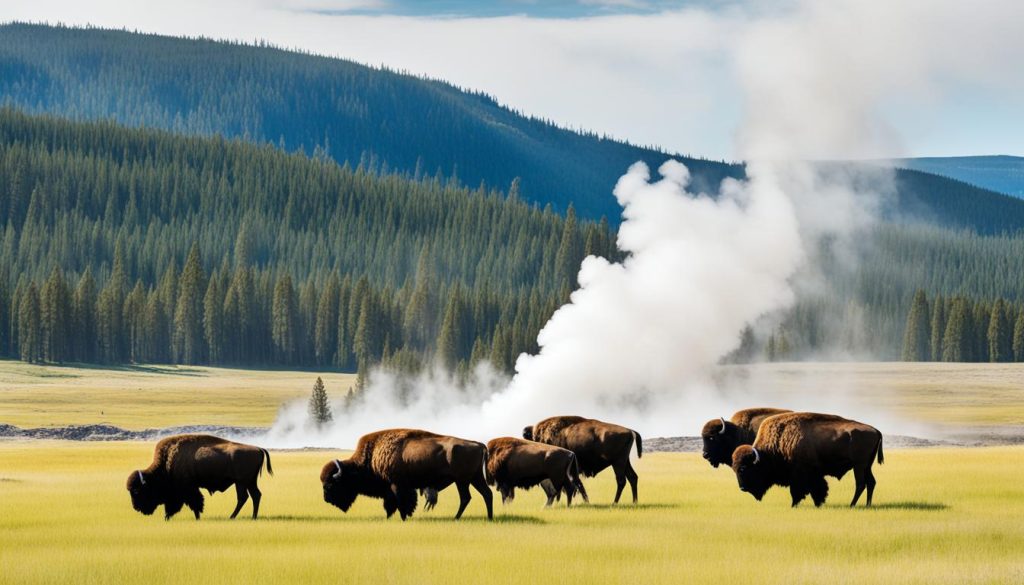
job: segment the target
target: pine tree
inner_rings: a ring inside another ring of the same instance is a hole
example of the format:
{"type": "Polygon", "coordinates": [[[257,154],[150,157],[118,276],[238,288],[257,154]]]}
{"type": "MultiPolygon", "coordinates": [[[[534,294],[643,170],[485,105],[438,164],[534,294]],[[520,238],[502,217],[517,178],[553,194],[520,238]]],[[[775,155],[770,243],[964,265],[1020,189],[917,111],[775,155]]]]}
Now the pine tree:
{"type": "Polygon", "coordinates": [[[180,278],[177,301],[174,316],[174,331],[173,340],[174,358],[177,363],[190,364],[200,363],[204,355],[203,299],[206,288],[205,276],[202,266],[200,252],[198,244],[193,244],[180,278]]]}
{"type": "Polygon", "coordinates": [[[97,359],[96,348],[98,342],[97,333],[97,315],[96,311],[98,299],[96,285],[92,275],[91,268],[87,268],[82,276],[76,289],[74,300],[74,327],[76,331],[74,338],[74,355],[76,360],[89,363],[93,362],[97,359]]]}
{"type": "Polygon", "coordinates": [[[216,274],[210,280],[203,301],[203,315],[204,335],[210,363],[217,364],[222,363],[224,356],[224,298],[220,286],[220,280],[216,274]]]}
{"type": "Polygon", "coordinates": [[[321,366],[327,365],[333,360],[338,348],[338,310],[341,286],[339,275],[335,271],[328,280],[327,284],[322,291],[318,300],[314,336],[314,351],[317,364],[321,366]]]}
{"type": "Polygon", "coordinates": [[[278,280],[274,289],[272,315],[272,337],[278,362],[288,364],[293,363],[296,355],[296,343],[297,311],[291,277],[287,274],[283,274],[278,280]]]}
{"type": "Polygon", "coordinates": [[[968,321],[970,317],[966,300],[958,296],[952,302],[943,341],[943,352],[942,361],[949,362],[958,362],[969,361],[971,353],[970,347],[973,341],[969,335],[970,331],[968,321]]]}
{"type": "Polygon", "coordinates": [[[115,258],[112,273],[98,300],[97,323],[100,353],[102,361],[106,363],[118,363],[125,360],[125,343],[126,336],[123,323],[123,307],[127,288],[122,246],[118,244],[115,254],[115,258]]]}
{"type": "Polygon", "coordinates": [[[943,337],[946,326],[946,301],[939,295],[933,303],[930,327],[931,329],[930,352],[930,359],[933,361],[941,361],[943,354],[943,337]]]}
{"type": "Polygon", "coordinates": [[[558,287],[567,286],[571,289],[575,288],[580,259],[580,245],[575,210],[571,203],[568,210],[555,260],[555,279],[558,287]]]}
{"type": "Polygon", "coordinates": [[[359,310],[359,318],[355,329],[354,350],[357,361],[357,366],[360,374],[366,372],[368,368],[379,361],[381,357],[385,340],[383,335],[384,329],[377,300],[371,292],[367,292],[363,297],[361,306],[359,310]]]}
{"type": "Polygon", "coordinates": [[[1013,334],[1013,347],[1014,357],[1016,362],[1024,362],[1024,307],[1018,313],[1013,334]]]}
{"type": "Polygon", "coordinates": [[[46,361],[60,363],[66,360],[68,356],[69,328],[72,310],[70,296],[60,271],[54,267],[43,288],[40,301],[41,305],[41,327],[43,356],[46,361]]]}
{"type": "Polygon", "coordinates": [[[312,419],[319,427],[332,421],[333,417],[328,397],[322,380],[319,376],[315,381],[309,403],[309,412],[312,419]]]}
{"type": "Polygon", "coordinates": [[[22,296],[19,306],[18,328],[20,356],[22,360],[31,363],[36,363],[42,360],[43,356],[42,347],[42,337],[40,323],[40,300],[38,290],[34,282],[29,284],[22,296]]]}
{"type": "Polygon", "coordinates": [[[989,361],[994,363],[1012,361],[1014,356],[1012,346],[1013,339],[1011,326],[1007,319],[1006,310],[1003,299],[999,298],[993,305],[990,315],[989,324],[987,330],[988,352],[989,361]]]}
{"type": "Polygon", "coordinates": [[[126,298],[123,309],[123,319],[127,335],[128,359],[136,364],[152,360],[147,351],[147,327],[145,311],[147,296],[142,282],[140,279],[126,298]]]}
{"type": "Polygon", "coordinates": [[[450,371],[454,371],[459,361],[463,359],[463,352],[462,341],[465,335],[462,303],[460,291],[457,286],[449,296],[449,301],[446,308],[437,342],[437,353],[439,362],[450,371]]]}
{"type": "Polygon", "coordinates": [[[923,290],[918,290],[914,296],[910,311],[907,318],[902,355],[902,361],[929,361],[930,357],[931,333],[930,328],[929,309],[926,295],[923,290]]]}

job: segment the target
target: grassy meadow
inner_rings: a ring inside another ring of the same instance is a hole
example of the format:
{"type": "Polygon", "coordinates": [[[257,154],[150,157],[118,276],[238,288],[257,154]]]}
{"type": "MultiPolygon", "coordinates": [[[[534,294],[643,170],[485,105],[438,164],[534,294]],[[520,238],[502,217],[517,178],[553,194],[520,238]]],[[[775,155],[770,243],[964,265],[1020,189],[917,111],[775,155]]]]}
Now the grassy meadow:
{"type": "Polygon", "coordinates": [[[32,365],[16,361],[0,361],[0,422],[22,427],[38,427],[105,423],[132,430],[182,425],[270,426],[283,402],[308,398],[316,376],[322,376],[329,394],[341,397],[355,382],[355,375],[350,374],[295,371],[243,370],[194,366],[127,366],[119,368],[32,365]]]}
{"type": "Polygon", "coordinates": [[[787,491],[776,488],[760,503],[738,491],[729,469],[711,469],[694,454],[649,454],[639,461],[641,505],[608,506],[615,488],[609,472],[587,482],[593,505],[543,509],[540,490],[522,493],[510,506],[496,505],[496,522],[485,522],[483,502],[475,495],[462,522],[451,521],[458,500],[453,488],[442,492],[438,509],[428,513],[420,511],[409,521],[385,520],[379,500],[360,499],[347,516],[322,502],[317,474],[323,462],[342,453],[307,451],[273,452],[276,476],[261,478],[263,517],[253,523],[248,506],[237,521],[227,520],[234,503],[234,490],[207,498],[207,514],[197,523],[186,510],[167,523],[158,514],[147,518],[133,511],[123,484],[130,471],[149,463],[152,445],[140,443],[0,442],[0,582],[5,583],[389,583],[749,583],[1024,583],[1024,448],[892,450],[875,472],[879,482],[874,509],[847,509],[853,486],[852,477],[831,484],[832,494],[823,510],[807,504],[791,510],[787,491]]]}

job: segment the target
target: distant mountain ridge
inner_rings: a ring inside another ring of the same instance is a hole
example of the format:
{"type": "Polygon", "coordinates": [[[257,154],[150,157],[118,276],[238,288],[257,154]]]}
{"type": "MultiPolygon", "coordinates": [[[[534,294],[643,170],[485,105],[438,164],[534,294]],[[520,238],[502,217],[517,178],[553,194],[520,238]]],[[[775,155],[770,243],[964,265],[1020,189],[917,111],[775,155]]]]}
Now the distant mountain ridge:
{"type": "MultiPolygon", "coordinates": [[[[349,61],[262,46],[88,28],[71,28],[29,24],[0,24],[0,103],[28,111],[85,120],[108,119],[130,126],[144,126],[191,134],[238,137],[331,158],[379,172],[394,170],[415,178],[441,174],[474,188],[482,182],[523,200],[563,212],[572,204],[580,216],[595,219],[605,215],[614,226],[622,211],[611,193],[616,181],[638,159],[655,168],[671,156],[690,167],[695,189],[714,193],[724,177],[743,178],[744,165],[687,157],[559,127],[546,120],[524,116],[484,94],[469,92],[447,83],[359,65],[349,61]]],[[[940,225],[986,233],[1016,232],[1024,228],[1024,201],[923,172],[897,170],[899,194],[891,217],[922,217],[940,225]]]]}
{"type": "Polygon", "coordinates": [[[1004,155],[986,155],[982,156],[931,157],[895,159],[889,162],[894,166],[921,171],[955,179],[973,185],[1015,197],[1024,198],[1024,157],[1004,155]]]}

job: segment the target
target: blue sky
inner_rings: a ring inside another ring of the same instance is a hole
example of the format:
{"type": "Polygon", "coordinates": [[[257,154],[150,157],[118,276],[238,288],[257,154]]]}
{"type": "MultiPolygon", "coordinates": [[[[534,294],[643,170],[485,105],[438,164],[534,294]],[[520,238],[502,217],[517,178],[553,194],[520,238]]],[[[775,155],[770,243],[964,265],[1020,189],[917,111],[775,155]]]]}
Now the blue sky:
{"type": "Polygon", "coordinates": [[[856,158],[990,154],[1024,155],[1024,117],[1018,96],[1024,94],[1024,36],[1018,33],[1024,18],[1024,2],[988,0],[982,10],[969,3],[902,0],[896,3],[880,0],[619,0],[313,0],[10,0],[0,3],[0,20],[39,21],[124,28],[173,35],[196,35],[245,41],[266,40],[279,45],[394,68],[487,92],[517,110],[579,128],[687,154],[733,160],[743,156],[751,130],[772,119],[780,106],[790,118],[770,130],[787,155],[856,158]],[[781,28],[788,32],[765,44],[763,34],[781,28]],[[868,137],[855,135],[862,124],[868,137]],[[791,135],[799,148],[787,148],[791,135]],[[744,71],[739,62],[756,62],[744,71]]]}

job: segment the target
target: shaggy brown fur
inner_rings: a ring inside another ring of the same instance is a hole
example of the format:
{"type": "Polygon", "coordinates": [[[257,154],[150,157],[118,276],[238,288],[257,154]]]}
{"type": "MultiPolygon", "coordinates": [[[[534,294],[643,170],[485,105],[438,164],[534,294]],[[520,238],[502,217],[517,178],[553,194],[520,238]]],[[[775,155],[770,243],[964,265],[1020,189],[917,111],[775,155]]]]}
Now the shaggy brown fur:
{"type": "Polygon", "coordinates": [[[349,459],[329,461],[322,469],[320,479],[323,485],[325,501],[346,512],[358,495],[381,498],[388,518],[397,510],[403,521],[414,513],[417,503],[417,490],[422,490],[430,502],[432,497],[436,500],[436,493],[454,483],[460,495],[460,506],[455,518],[460,518],[471,498],[469,487],[474,487],[484,499],[489,519],[493,517],[492,495],[484,476],[487,453],[484,444],[413,429],[391,429],[372,433],[362,436],[349,459]]]}
{"type": "Polygon", "coordinates": [[[616,476],[617,489],[614,501],[617,504],[628,479],[630,485],[635,504],[638,496],[637,487],[638,477],[630,462],[630,451],[635,443],[638,457],[642,457],[642,437],[635,431],[618,425],[576,416],[560,416],[546,419],[532,426],[524,428],[523,438],[557,446],[573,451],[576,456],[579,467],[583,475],[591,478],[611,465],[616,476]]]}
{"type": "Polygon", "coordinates": [[[863,491],[867,488],[867,506],[871,505],[874,487],[877,483],[870,468],[876,459],[880,465],[884,462],[881,433],[874,427],[833,415],[810,413],[790,413],[768,417],[761,425],[753,445],[738,446],[733,455],[732,466],[736,473],[740,489],[750,493],[759,500],[772,485],[790,486],[793,507],[809,494],[817,507],[824,503],[828,493],[826,475],[840,479],[850,470],[854,471],[856,486],[855,494],[850,505],[855,506],[863,491]]]}
{"type": "Polygon", "coordinates": [[[702,456],[715,468],[722,464],[730,465],[735,448],[741,445],[753,443],[758,429],[763,421],[767,418],[774,415],[793,412],[791,410],[772,408],[751,408],[736,412],[729,422],[719,418],[708,421],[704,426],[701,433],[703,444],[702,456]]]}
{"type": "Polygon", "coordinates": [[[503,498],[503,504],[513,500],[515,488],[529,489],[540,484],[548,496],[546,506],[550,506],[564,490],[567,500],[567,505],[571,506],[573,496],[578,491],[586,502],[588,498],[579,475],[579,469],[574,452],[556,446],[510,437],[503,437],[491,441],[487,444],[488,454],[486,472],[489,485],[496,485],[503,498]]]}
{"type": "Polygon", "coordinates": [[[127,488],[131,497],[133,508],[146,515],[152,514],[159,505],[164,505],[166,519],[172,518],[186,504],[198,520],[204,508],[204,499],[199,489],[206,489],[210,494],[225,491],[233,485],[236,487],[237,505],[230,518],[235,518],[251,495],[253,502],[253,519],[258,516],[261,494],[256,483],[265,462],[268,473],[273,474],[269,452],[259,447],[232,442],[215,436],[190,434],[168,437],[158,442],[155,448],[153,463],[145,469],[132,472],[127,481],[127,488]]]}

